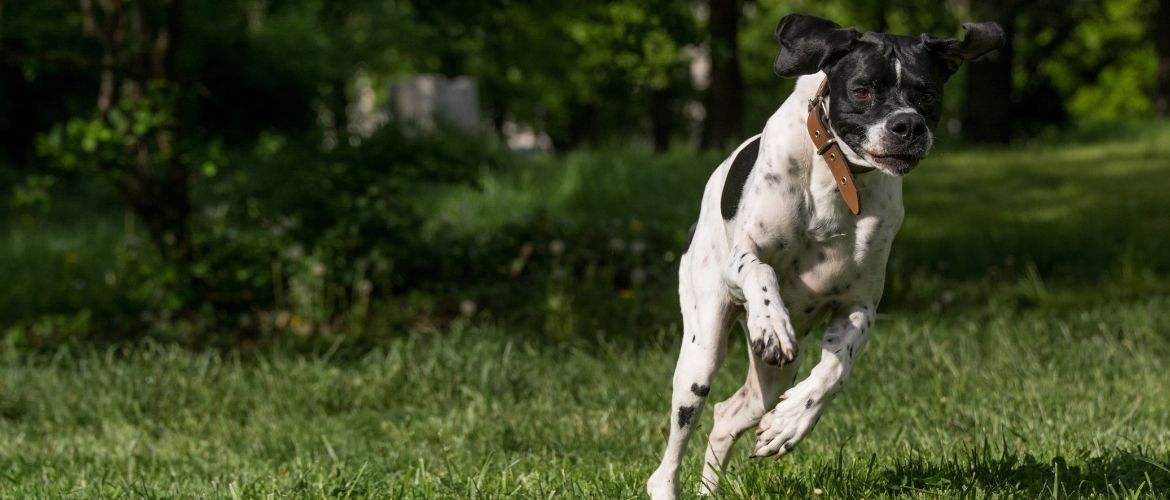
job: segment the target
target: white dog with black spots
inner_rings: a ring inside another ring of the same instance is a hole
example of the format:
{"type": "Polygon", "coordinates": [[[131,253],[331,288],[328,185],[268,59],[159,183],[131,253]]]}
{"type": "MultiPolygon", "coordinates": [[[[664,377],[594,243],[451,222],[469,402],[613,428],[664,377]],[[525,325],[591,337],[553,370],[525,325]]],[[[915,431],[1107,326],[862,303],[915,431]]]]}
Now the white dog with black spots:
{"type": "Polygon", "coordinates": [[[735,439],[746,430],[756,428],[753,456],[784,456],[812,431],[829,403],[843,388],[873,329],[891,247],[903,219],[902,176],[912,170],[931,148],[941,109],[942,85],[961,63],[1003,45],[1003,31],[993,23],[967,24],[964,40],[862,33],[816,17],[790,15],[782,19],[775,34],[783,47],[774,65],[778,76],[800,77],[792,94],[769,119],[762,133],[741,144],[714,172],[705,186],[698,219],[680,264],[679,291],[683,322],[683,339],[673,379],[669,435],[662,461],[647,483],[647,492],[656,499],[677,497],[679,463],[710,392],[712,379],[724,360],[730,331],[737,319],[745,319],[750,364],[745,383],[730,398],[715,405],[700,493],[714,493],[735,439]],[[855,176],[861,211],[856,216],[842,200],[835,177],[811,141],[806,125],[811,101],[828,78],[828,114],[832,128],[855,176]],[[808,377],[797,384],[796,377],[810,331],[827,323],[820,341],[820,358],[808,377]]]}

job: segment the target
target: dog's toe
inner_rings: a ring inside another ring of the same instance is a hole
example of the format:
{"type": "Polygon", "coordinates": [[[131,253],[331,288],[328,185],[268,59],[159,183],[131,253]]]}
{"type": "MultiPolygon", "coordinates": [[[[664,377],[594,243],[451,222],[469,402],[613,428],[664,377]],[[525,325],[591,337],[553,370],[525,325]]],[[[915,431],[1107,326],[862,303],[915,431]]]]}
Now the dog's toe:
{"type": "Polygon", "coordinates": [[[779,366],[781,359],[781,352],[774,336],[772,335],[768,335],[763,351],[760,355],[761,359],[766,365],[779,366]]]}
{"type": "Polygon", "coordinates": [[[798,345],[794,345],[790,347],[785,347],[777,340],[775,335],[769,335],[767,341],[763,343],[763,347],[758,353],[753,347],[753,351],[766,365],[773,366],[782,367],[795,362],[798,356],[798,345]]]}
{"type": "Polygon", "coordinates": [[[751,341],[751,348],[753,353],[757,356],[762,358],[764,356],[765,348],[765,344],[763,338],[756,338],[751,341]]]}
{"type": "Polygon", "coordinates": [[[796,437],[792,434],[791,429],[786,429],[784,425],[779,427],[773,426],[763,427],[757,431],[758,435],[754,445],[753,457],[758,458],[773,456],[780,458],[787,454],[795,448],[797,441],[796,437]]]}

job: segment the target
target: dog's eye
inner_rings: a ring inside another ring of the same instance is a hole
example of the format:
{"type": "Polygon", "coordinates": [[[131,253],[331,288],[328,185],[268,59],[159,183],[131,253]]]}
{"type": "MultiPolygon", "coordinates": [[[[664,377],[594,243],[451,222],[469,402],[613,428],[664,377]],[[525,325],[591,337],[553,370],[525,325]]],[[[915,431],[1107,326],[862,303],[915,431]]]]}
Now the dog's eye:
{"type": "Polygon", "coordinates": [[[919,95],[918,99],[921,103],[927,105],[935,103],[937,99],[937,95],[931,92],[924,92],[919,95]]]}
{"type": "Polygon", "coordinates": [[[858,100],[867,100],[871,98],[872,94],[869,88],[858,87],[860,88],[855,88],[850,91],[853,97],[858,100]]]}

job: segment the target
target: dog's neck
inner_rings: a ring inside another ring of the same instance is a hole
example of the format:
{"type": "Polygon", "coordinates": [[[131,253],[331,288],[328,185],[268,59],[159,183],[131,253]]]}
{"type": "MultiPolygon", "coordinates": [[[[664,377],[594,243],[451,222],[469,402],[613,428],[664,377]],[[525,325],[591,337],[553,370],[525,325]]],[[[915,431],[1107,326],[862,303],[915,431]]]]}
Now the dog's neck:
{"type": "MultiPolygon", "coordinates": [[[[809,138],[806,124],[808,117],[808,102],[815,96],[821,82],[825,77],[824,72],[802,77],[797,81],[795,89],[768,122],[765,134],[785,143],[785,147],[764,148],[780,157],[768,159],[772,164],[779,165],[798,164],[807,181],[803,184],[812,198],[814,210],[818,212],[825,210],[849,212],[838,191],[836,181],[828,166],[817,152],[816,147],[809,138]]],[[[853,175],[862,201],[862,207],[866,207],[865,199],[872,196],[874,190],[885,190],[895,183],[900,194],[901,179],[878,171],[872,171],[853,175]]],[[[843,152],[851,164],[869,166],[867,162],[858,155],[844,142],[839,141],[843,152]]]]}

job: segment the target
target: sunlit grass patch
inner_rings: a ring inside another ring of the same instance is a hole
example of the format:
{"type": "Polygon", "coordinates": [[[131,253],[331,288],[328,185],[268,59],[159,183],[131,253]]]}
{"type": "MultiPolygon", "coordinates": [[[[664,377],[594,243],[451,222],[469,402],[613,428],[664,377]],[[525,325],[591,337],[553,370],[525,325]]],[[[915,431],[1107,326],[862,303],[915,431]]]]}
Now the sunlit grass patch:
{"type": "MultiPolygon", "coordinates": [[[[10,353],[0,361],[0,444],[4,489],[9,495],[152,496],[306,495],[400,497],[534,496],[635,497],[658,460],[669,424],[669,382],[677,344],[640,346],[621,340],[557,343],[527,340],[497,327],[466,327],[443,334],[402,337],[364,354],[337,359],[326,353],[305,357],[275,351],[240,357],[157,346],[26,359],[10,353]]],[[[725,492],[731,497],[826,497],[957,496],[1158,496],[1170,488],[1170,432],[1163,422],[1170,405],[1164,378],[1170,345],[1164,334],[1170,323],[1164,298],[1123,305],[1092,307],[1073,313],[987,311],[977,314],[883,316],[851,382],[806,441],[785,461],[749,460],[743,443],[733,451],[725,492]]],[[[733,339],[727,365],[714,383],[711,402],[728,397],[741,383],[746,364],[743,343],[733,339]]],[[[709,405],[687,456],[684,493],[697,485],[701,450],[711,425],[709,405]]]]}

